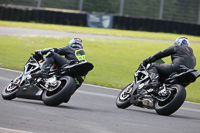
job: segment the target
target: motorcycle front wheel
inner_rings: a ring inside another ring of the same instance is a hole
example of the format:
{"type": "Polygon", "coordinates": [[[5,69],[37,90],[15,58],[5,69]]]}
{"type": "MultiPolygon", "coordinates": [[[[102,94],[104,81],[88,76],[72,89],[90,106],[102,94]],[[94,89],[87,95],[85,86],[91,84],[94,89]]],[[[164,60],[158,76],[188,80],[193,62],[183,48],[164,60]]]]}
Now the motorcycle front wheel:
{"type": "Polygon", "coordinates": [[[123,89],[122,90],[119,94],[116,100],[116,105],[119,109],[120,108],[124,109],[130,106],[131,105],[132,105],[130,102],[131,94],[133,87],[132,83],[128,85],[123,89]]]}
{"type": "Polygon", "coordinates": [[[1,94],[2,94],[2,98],[5,100],[11,100],[15,98],[16,98],[16,94],[18,89],[17,90],[18,86],[17,85],[11,82],[11,83],[8,84],[3,90],[1,94]]]}
{"type": "Polygon", "coordinates": [[[68,76],[64,76],[66,77],[62,77],[59,79],[61,82],[60,86],[55,90],[53,91],[49,91],[45,90],[42,95],[42,100],[45,105],[52,106],[56,106],[62,103],[63,102],[68,101],[73,93],[74,93],[76,89],[76,85],[75,81],[72,77],[68,76]]]}
{"type": "Polygon", "coordinates": [[[179,109],[184,102],[186,97],[186,91],[184,87],[181,85],[175,84],[170,87],[171,89],[171,94],[169,98],[167,100],[163,101],[156,101],[155,104],[155,108],[156,112],[160,115],[164,115],[166,116],[170,115],[179,109]]]}

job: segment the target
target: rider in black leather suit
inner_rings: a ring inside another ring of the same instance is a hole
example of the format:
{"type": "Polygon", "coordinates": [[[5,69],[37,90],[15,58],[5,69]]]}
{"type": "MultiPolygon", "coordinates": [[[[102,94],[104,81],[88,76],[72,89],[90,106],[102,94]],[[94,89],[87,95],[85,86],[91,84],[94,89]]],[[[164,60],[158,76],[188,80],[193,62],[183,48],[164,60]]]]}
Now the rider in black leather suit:
{"type": "Polygon", "coordinates": [[[56,66],[61,67],[64,65],[68,65],[72,63],[73,62],[85,61],[85,52],[83,49],[83,45],[82,40],[78,38],[74,38],[69,42],[68,46],[63,47],[59,48],[48,49],[40,50],[36,50],[35,53],[37,55],[42,55],[46,54],[46,58],[45,58],[44,62],[41,67],[41,71],[40,71],[37,73],[30,75],[34,78],[43,77],[43,78],[47,78],[48,77],[48,73],[50,69],[53,64],[56,64],[56,66]],[[65,58],[61,57],[64,56],[65,56],[65,58]]]}
{"type": "Polygon", "coordinates": [[[163,77],[168,76],[174,72],[175,72],[180,69],[181,66],[185,66],[188,68],[192,69],[195,67],[196,63],[196,58],[194,55],[193,50],[190,46],[189,48],[189,40],[185,37],[180,37],[176,39],[174,44],[163,51],[160,51],[155,54],[152,56],[144,60],[142,64],[145,66],[149,63],[151,63],[153,64],[150,66],[149,71],[152,81],[148,86],[145,87],[149,88],[151,87],[155,88],[158,87],[159,83],[159,77],[163,77]],[[164,64],[156,63],[152,63],[162,58],[167,57],[167,56],[171,56],[172,63],[162,63],[164,64]]]}

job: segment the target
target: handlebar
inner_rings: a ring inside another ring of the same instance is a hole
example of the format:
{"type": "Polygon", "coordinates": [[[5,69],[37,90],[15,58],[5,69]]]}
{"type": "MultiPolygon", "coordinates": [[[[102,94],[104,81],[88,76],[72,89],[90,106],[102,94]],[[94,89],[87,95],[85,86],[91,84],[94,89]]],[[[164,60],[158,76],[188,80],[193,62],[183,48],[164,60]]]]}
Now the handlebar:
{"type": "Polygon", "coordinates": [[[137,71],[140,70],[140,71],[143,70],[148,72],[147,69],[149,69],[150,65],[151,64],[147,64],[146,68],[142,63],[141,63],[138,68],[137,71]]]}

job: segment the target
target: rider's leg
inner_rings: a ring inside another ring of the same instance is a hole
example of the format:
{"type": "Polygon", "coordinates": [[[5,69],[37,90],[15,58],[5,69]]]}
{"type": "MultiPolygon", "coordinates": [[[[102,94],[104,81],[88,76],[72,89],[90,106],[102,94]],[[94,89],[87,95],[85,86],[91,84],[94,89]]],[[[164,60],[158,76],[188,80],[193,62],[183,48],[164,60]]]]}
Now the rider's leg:
{"type": "Polygon", "coordinates": [[[177,71],[179,71],[177,70],[181,67],[178,65],[167,63],[162,64],[158,63],[153,63],[149,70],[150,76],[152,80],[152,82],[150,84],[151,87],[155,87],[155,88],[159,86],[159,80],[161,76],[161,78],[165,78],[167,77],[171,74],[177,71]]]}
{"type": "Polygon", "coordinates": [[[166,78],[171,74],[178,71],[180,67],[180,65],[173,64],[169,63],[164,63],[166,64],[160,64],[156,65],[157,70],[160,76],[161,77],[166,78]]]}
{"type": "Polygon", "coordinates": [[[47,53],[46,56],[46,57],[41,67],[41,71],[37,72],[39,73],[32,74],[32,77],[35,78],[41,77],[45,78],[49,77],[48,73],[50,70],[51,67],[55,62],[58,67],[59,67],[65,64],[67,64],[67,60],[63,58],[63,57],[58,54],[51,51],[47,53]]]}
{"type": "Polygon", "coordinates": [[[157,69],[158,65],[157,63],[153,63],[148,71],[149,71],[150,76],[151,80],[151,82],[147,85],[144,87],[148,89],[149,88],[157,88],[159,85],[159,76],[160,78],[159,73],[157,69]]]}

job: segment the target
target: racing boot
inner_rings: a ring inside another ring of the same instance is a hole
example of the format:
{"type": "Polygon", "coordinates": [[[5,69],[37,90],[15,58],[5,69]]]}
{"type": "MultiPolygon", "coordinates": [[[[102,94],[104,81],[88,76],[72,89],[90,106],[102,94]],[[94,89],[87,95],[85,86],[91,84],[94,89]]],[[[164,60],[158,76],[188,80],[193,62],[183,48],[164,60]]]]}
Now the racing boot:
{"type": "Polygon", "coordinates": [[[150,77],[152,81],[148,84],[144,86],[144,89],[151,89],[149,88],[155,89],[159,87],[159,75],[155,73],[152,73],[150,76],[150,77]]]}
{"type": "Polygon", "coordinates": [[[44,78],[48,78],[49,76],[48,72],[49,72],[51,67],[53,63],[51,59],[50,58],[46,58],[43,64],[42,65],[41,70],[37,72],[32,74],[31,77],[34,78],[40,78],[38,77],[44,78]]]}

